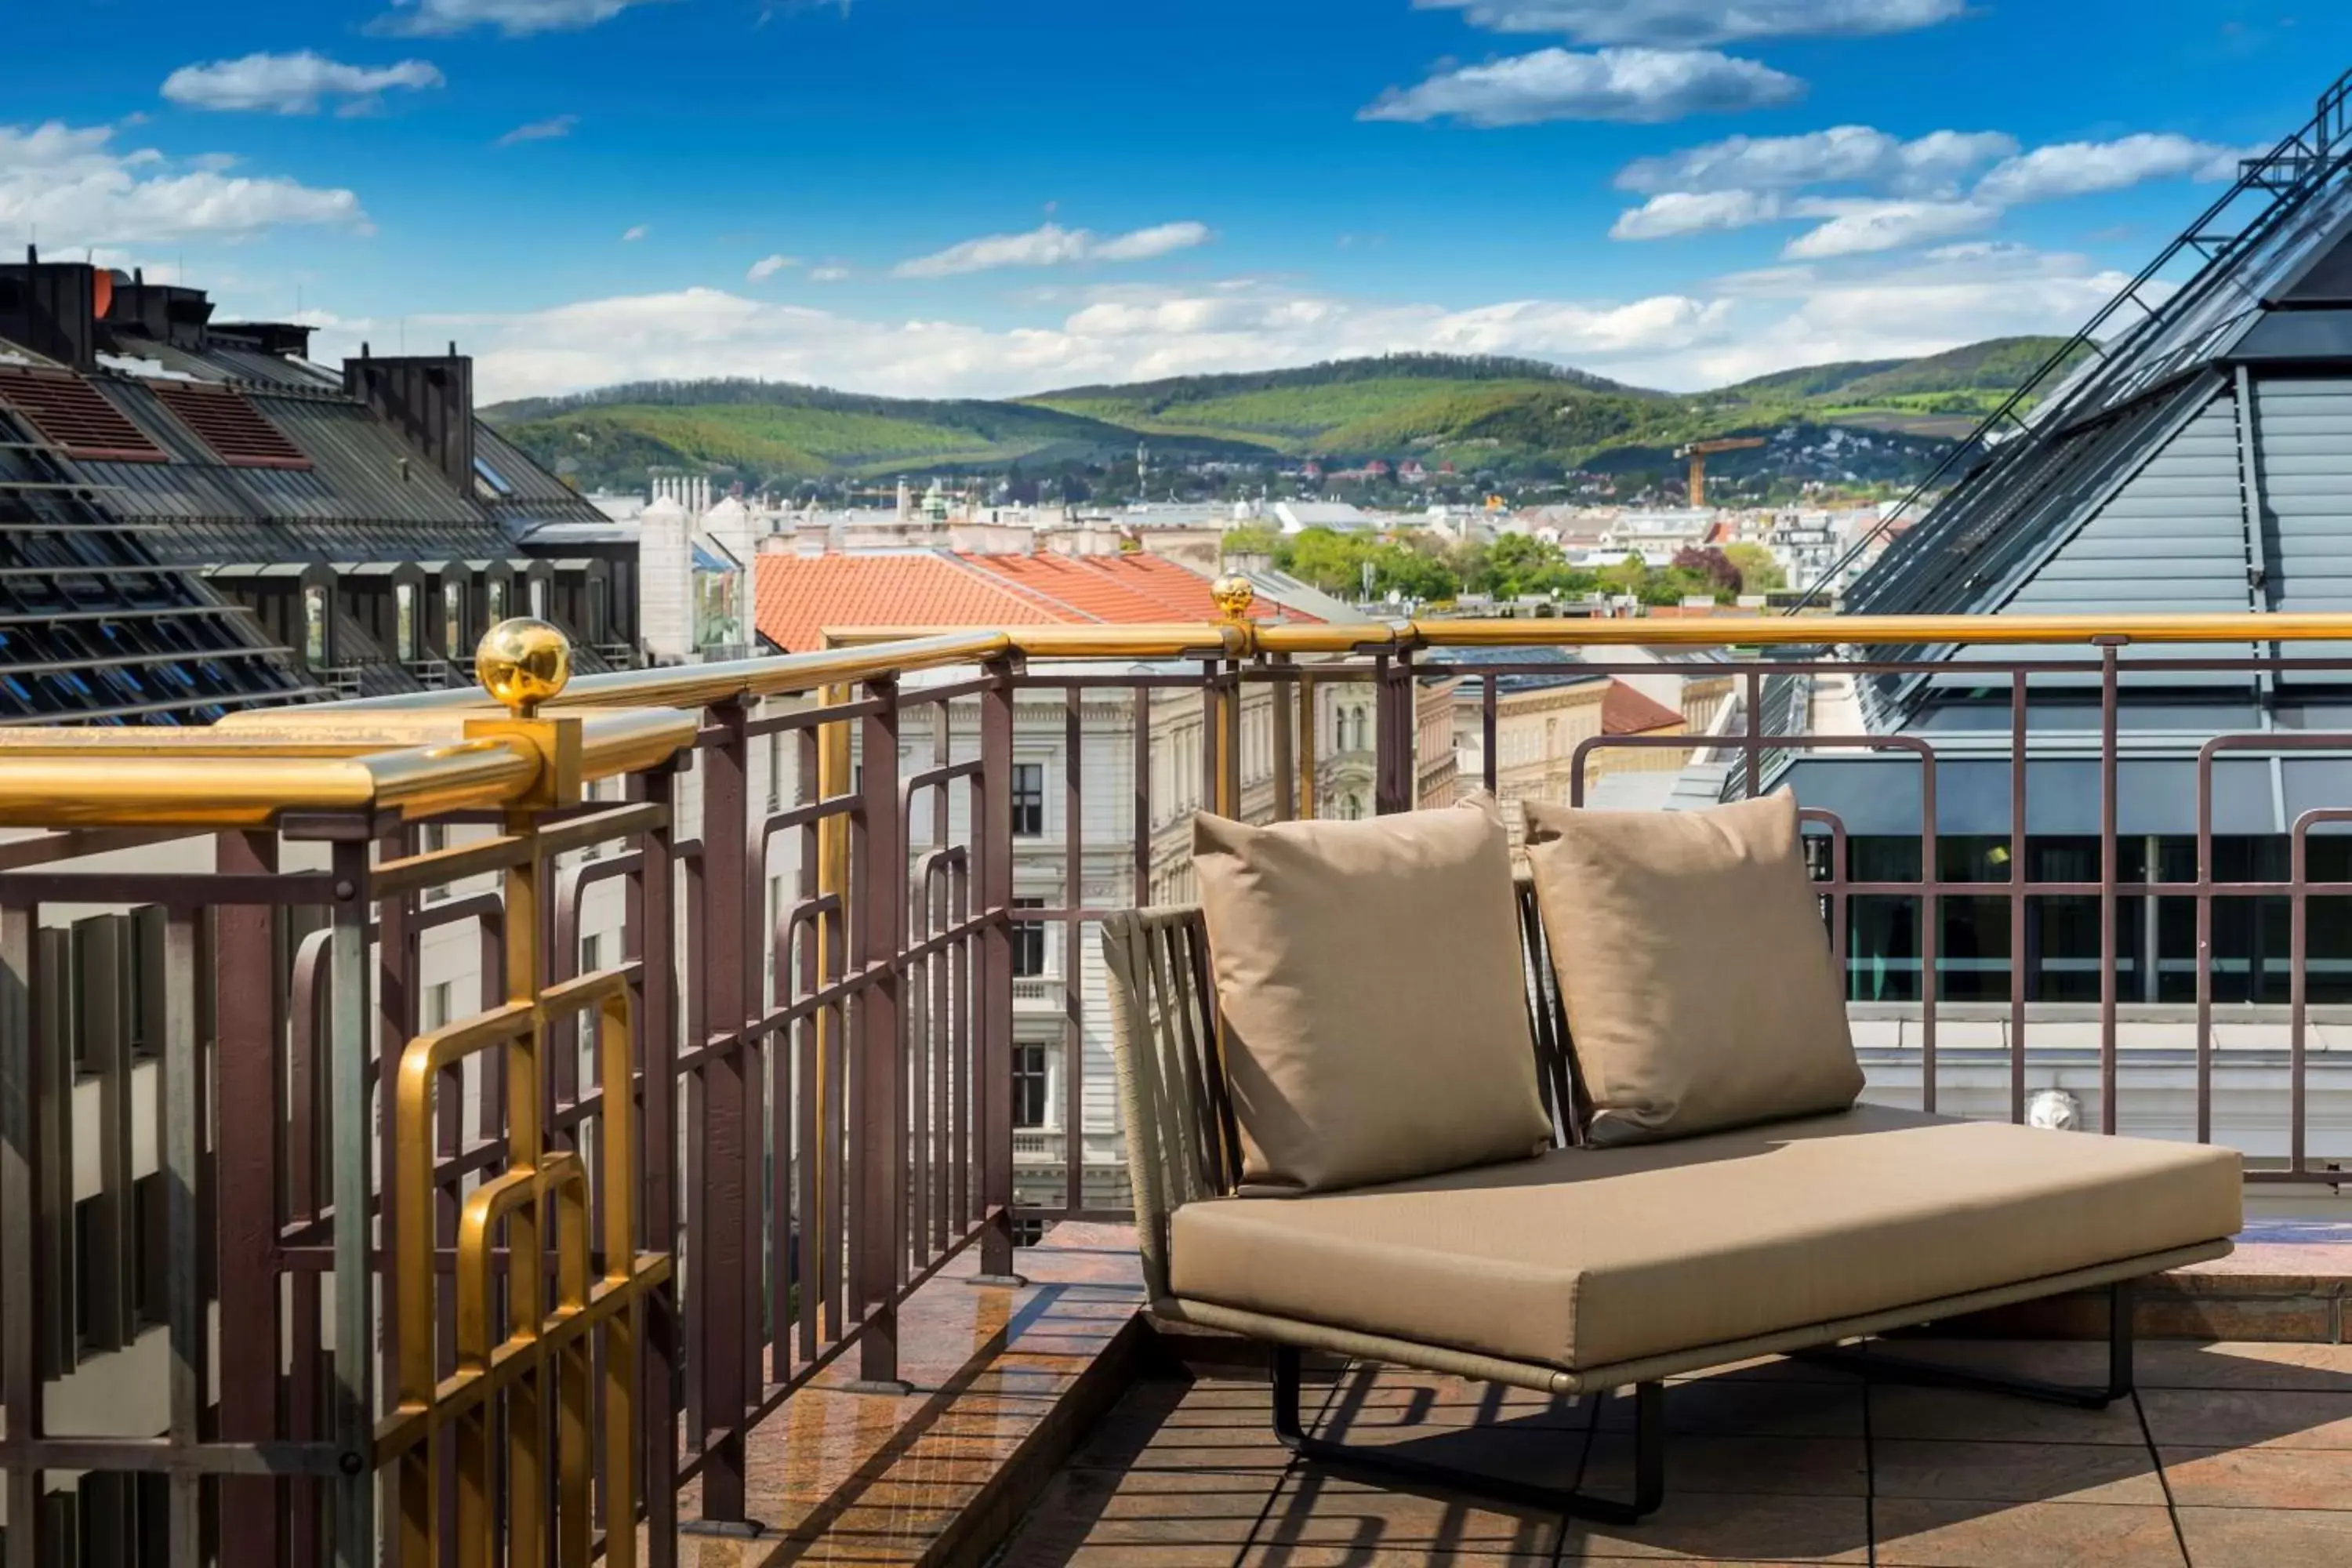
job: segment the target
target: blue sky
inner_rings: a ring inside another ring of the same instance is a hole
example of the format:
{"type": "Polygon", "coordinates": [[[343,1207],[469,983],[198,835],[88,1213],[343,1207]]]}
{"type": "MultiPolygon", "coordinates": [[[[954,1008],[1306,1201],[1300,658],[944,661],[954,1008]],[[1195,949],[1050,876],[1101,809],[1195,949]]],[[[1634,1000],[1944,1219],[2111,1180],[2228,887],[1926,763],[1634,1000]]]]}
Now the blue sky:
{"type": "Polygon", "coordinates": [[[0,107],[0,241],[186,275],[236,313],[314,321],[321,354],[458,340],[491,396],[560,391],[643,376],[755,374],[903,395],[975,395],[1408,349],[1529,353],[1644,384],[1691,389],[1800,363],[1927,352],[1985,335],[2073,328],[2218,192],[2235,157],[2293,129],[2352,53],[2352,7],[2185,0],[78,0],[10,7],[11,86],[0,107]]]}

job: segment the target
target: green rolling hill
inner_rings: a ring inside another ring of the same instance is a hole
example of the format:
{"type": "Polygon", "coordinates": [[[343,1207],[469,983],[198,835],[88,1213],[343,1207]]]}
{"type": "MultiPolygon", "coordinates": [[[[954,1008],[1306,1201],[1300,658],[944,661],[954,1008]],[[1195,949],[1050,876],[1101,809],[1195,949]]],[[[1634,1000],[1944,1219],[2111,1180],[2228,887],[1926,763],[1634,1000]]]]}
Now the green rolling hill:
{"type": "Polygon", "coordinates": [[[1870,455],[1857,477],[1897,481],[1931,463],[1941,442],[1963,434],[2063,343],[2062,339],[1990,340],[1921,359],[1829,363],[1784,371],[1697,395],[1669,395],[1531,360],[1417,354],[1387,356],[1275,371],[1067,388],[1014,400],[906,400],[746,380],[627,384],[572,397],[508,403],[483,411],[513,439],[583,488],[641,485],[648,468],[696,470],[755,484],[882,479],[895,475],[1099,469],[1132,458],[1138,440],[1149,442],[1155,468],[1213,461],[1260,467],[1314,458],[1334,466],[1378,458],[1507,478],[1555,476],[1567,469],[1665,472],[1679,444],[1733,432],[1774,436],[1770,448],[1722,460],[1722,475],[1794,473],[1788,454],[1822,448],[1828,430],[1857,433],[1832,452],[1870,455]]]}

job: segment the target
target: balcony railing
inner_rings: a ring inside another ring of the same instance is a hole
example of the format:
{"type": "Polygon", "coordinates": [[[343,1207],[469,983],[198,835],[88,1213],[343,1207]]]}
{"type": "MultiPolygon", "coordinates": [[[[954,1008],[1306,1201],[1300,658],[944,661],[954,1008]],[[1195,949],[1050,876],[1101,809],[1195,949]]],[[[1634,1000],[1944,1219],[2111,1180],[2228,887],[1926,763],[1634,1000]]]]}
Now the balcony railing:
{"type": "Polygon", "coordinates": [[[1573,799],[1631,752],[1703,752],[1734,796],[1813,756],[1887,753],[1866,832],[1797,775],[1832,939],[1847,955],[1875,1091],[2019,1119],[2044,1078],[2074,1089],[2098,1129],[2141,1124],[2135,1105],[2187,1104],[2178,1134],[2242,1142],[2259,1183],[2334,1183],[2338,1148],[2311,1106],[2319,1032],[2347,1017],[2348,793],[2320,799],[2285,763],[2352,755],[2323,706],[2352,619],[2288,616],[1559,621],[1088,627],[849,637],[824,653],[561,679],[559,648],[524,639],[485,664],[507,707],[467,690],[240,716],[208,731],[18,731],[1,752],[0,879],[0,1376],[11,1568],[122,1536],[122,1498],[176,1563],[437,1563],[450,1542],[562,1562],[673,1562],[678,1527],[744,1519],[746,1433],[824,1369],[851,1357],[865,1387],[896,1388],[898,1307],[948,1262],[975,1247],[982,1277],[1012,1278],[1019,1237],[1062,1217],[1120,1217],[1093,995],[1013,973],[1015,932],[1043,922],[1064,977],[1089,973],[1088,924],[1108,910],[1182,892],[1182,806],[1312,814],[1324,781],[1319,705],[1344,691],[1371,706],[1370,808],[1415,805],[1423,703],[1449,700],[1480,735],[1484,784],[1507,785],[1523,679],[1688,674],[1641,648],[1718,648],[1735,703],[1713,733],[1589,734],[1552,755],[1573,799]],[[1918,672],[1949,693],[1948,725],[1876,733],[1815,725],[1831,689],[1918,672]],[[132,1384],[98,1432],[44,1420],[58,1390],[145,1335],[163,1347],[152,1387],[132,1384]],[[2175,745],[2179,843],[2125,827],[2123,785],[2160,739],[2175,745]],[[2214,805],[2251,769],[2278,784],[2275,867],[2214,805]],[[1015,1133],[1015,1048],[1055,1048],[1054,1134],[1015,1133]],[[1046,833],[1014,837],[1014,769],[1045,758],[1046,833]],[[1462,663],[1449,649],[1563,647],[1585,662],[1462,663]],[[1057,1161],[1060,1191],[1031,1203],[1015,1169],[1057,1161]],[[100,1193],[76,1185],[83,1127],[99,1128],[100,1193]],[[2000,828],[1958,835],[1945,816],[1962,795],[2000,828]],[[2054,847],[2033,812],[2063,795],[2054,847]],[[2131,1033],[2168,1006],[2161,1042],[2131,1033]]]}

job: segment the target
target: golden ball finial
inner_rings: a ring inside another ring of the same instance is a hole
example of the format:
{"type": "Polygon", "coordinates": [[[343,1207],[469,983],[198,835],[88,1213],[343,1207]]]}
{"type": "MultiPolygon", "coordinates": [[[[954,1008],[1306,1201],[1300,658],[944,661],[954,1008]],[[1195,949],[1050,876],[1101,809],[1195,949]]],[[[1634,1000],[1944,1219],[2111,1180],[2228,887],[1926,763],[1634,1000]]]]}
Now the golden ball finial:
{"type": "Polygon", "coordinates": [[[1226,620],[1238,622],[1245,618],[1255,598],[1255,590],[1248,579],[1241,575],[1229,574],[1217,578],[1212,584],[1213,595],[1221,614],[1226,620]]]}
{"type": "Polygon", "coordinates": [[[541,704],[556,698],[569,683],[572,653],[567,637],[552,624],[531,616],[507,619],[489,628],[477,647],[476,670],[478,681],[489,695],[519,718],[532,718],[541,704]]]}

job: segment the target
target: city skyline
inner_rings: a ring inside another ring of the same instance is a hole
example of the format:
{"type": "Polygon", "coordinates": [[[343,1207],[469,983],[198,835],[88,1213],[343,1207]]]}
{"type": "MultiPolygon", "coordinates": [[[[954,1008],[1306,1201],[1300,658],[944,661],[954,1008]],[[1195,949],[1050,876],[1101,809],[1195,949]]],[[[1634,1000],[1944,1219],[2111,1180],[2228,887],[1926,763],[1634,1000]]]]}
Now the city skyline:
{"type": "Polygon", "coordinates": [[[743,0],[352,0],[311,6],[247,0],[199,16],[131,0],[19,17],[23,58],[45,61],[0,117],[0,242],[188,278],[233,313],[311,321],[322,355],[459,341],[490,399],[656,377],[752,375],[901,395],[979,395],[1400,351],[1527,354],[1680,391],[1801,363],[1916,353],[2001,333],[2071,331],[2352,57],[2352,20],[2232,5],[2169,5],[2164,28],[2117,5],[2069,5],[2062,16],[1949,0],[1400,0],[1294,5],[1273,16],[1214,0],[1171,18],[1042,0],[988,13],[939,0],[761,5],[743,0]]]}

